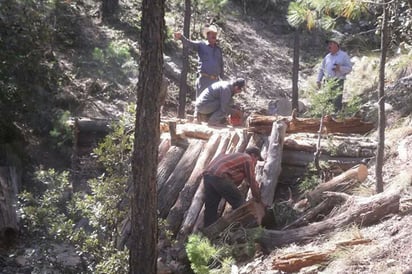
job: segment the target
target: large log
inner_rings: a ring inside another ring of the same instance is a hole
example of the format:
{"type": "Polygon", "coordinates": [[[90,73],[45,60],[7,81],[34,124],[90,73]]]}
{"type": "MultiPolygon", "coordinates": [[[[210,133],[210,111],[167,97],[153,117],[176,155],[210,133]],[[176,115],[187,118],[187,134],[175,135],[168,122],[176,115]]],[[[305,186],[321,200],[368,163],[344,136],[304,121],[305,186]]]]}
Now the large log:
{"type": "Polygon", "coordinates": [[[235,152],[244,152],[246,148],[250,138],[251,134],[246,131],[248,130],[244,129],[241,129],[243,130],[239,133],[240,139],[237,146],[236,147],[235,152]]]}
{"type": "Polygon", "coordinates": [[[240,140],[240,138],[239,134],[235,131],[233,132],[231,132],[231,139],[229,143],[229,145],[226,151],[227,154],[232,153],[236,151],[236,148],[240,140]]]}
{"type": "Polygon", "coordinates": [[[324,251],[307,251],[288,254],[277,256],[275,258],[272,265],[274,269],[283,271],[288,273],[291,272],[297,272],[301,269],[305,267],[326,262],[330,260],[331,255],[342,247],[346,247],[354,245],[371,243],[372,240],[360,238],[347,241],[337,243],[335,248],[324,251]]]}
{"type": "Polygon", "coordinates": [[[360,164],[346,171],[339,175],[324,183],[321,183],[312,190],[304,194],[306,198],[311,205],[316,205],[322,200],[322,196],[324,192],[328,191],[341,192],[345,192],[353,188],[353,186],[367,179],[368,174],[368,170],[366,165],[360,164]]]}
{"type": "Polygon", "coordinates": [[[18,234],[17,202],[18,184],[18,173],[15,167],[10,167],[2,166],[0,169],[0,244],[7,246],[13,243],[18,234]]]}
{"type": "Polygon", "coordinates": [[[189,138],[196,138],[200,139],[207,140],[214,134],[216,130],[212,128],[205,125],[204,125],[188,123],[186,124],[178,124],[177,127],[177,133],[178,135],[182,135],[189,138]]]}
{"type": "Polygon", "coordinates": [[[259,226],[265,214],[265,209],[263,204],[255,202],[254,200],[250,200],[243,205],[220,218],[216,222],[205,228],[201,231],[209,238],[214,239],[230,225],[236,223],[241,225],[246,228],[259,226]]]}
{"type": "Polygon", "coordinates": [[[219,134],[214,134],[209,140],[201,154],[197,160],[193,171],[180,193],[176,202],[171,209],[167,217],[167,221],[168,227],[175,235],[178,231],[185,213],[189,208],[194,195],[200,183],[202,173],[206,165],[208,164],[215,153],[219,144],[221,137],[219,134]]]}
{"type": "MultiPolygon", "coordinates": [[[[314,133],[318,132],[320,127],[320,119],[310,118],[296,118],[295,114],[291,117],[273,116],[265,116],[257,114],[252,114],[248,119],[248,130],[252,132],[269,135],[270,134],[273,122],[279,120],[284,120],[288,126],[286,133],[292,133],[305,132],[314,133]]],[[[322,132],[327,133],[339,133],[348,134],[352,133],[357,134],[366,134],[374,128],[374,124],[369,122],[364,122],[359,118],[353,117],[340,120],[335,120],[330,116],[326,116],[323,121],[323,128],[322,132]]]]}
{"type": "MultiPolygon", "coordinates": [[[[193,230],[198,219],[202,219],[202,214],[200,213],[202,209],[204,202],[204,186],[201,182],[195,194],[189,209],[186,213],[178,234],[178,239],[184,241],[189,233],[193,230]]],[[[224,133],[221,138],[221,140],[213,158],[214,158],[221,154],[225,152],[228,145],[231,137],[230,133],[224,133]]]]}
{"type": "Polygon", "coordinates": [[[162,159],[163,159],[167,152],[170,148],[171,144],[170,138],[163,138],[160,143],[158,149],[158,162],[160,163],[162,159]]]}
{"type": "Polygon", "coordinates": [[[264,165],[260,189],[261,193],[262,202],[267,205],[271,206],[273,202],[278,180],[281,170],[281,168],[283,145],[286,129],[286,125],[283,121],[278,121],[273,123],[272,131],[270,139],[267,158],[264,165]]]}
{"type": "MultiPolygon", "coordinates": [[[[387,215],[399,212],[400,195],[398,191],[386,191],[370,197],[355,197],[344,194],[329,193],[329,195],[344,197],[346,201],[337,214],[332,217],[320,222],[310,224],[310,225],[293,229],[279,231],[277,230],[270,230],[264,229],[260,231],[261,233],[258,241],[267,249],[272,250],[283,245],[293,243],[297,243],[308,240],[322,233],[325,233],[350,224],[355,224],[361,226],[367,226],[377,222],[387,215]]],[[[247,233],[257,233],[257,231],[252,229],[247,233]]]]}
{"type": "Polygon", "coordinates": [[[105,137],[111,130],[111,125],[116,121],[112,120],[95,118],[78,117],[68,122],[68,125],[72,127],[73,129],[74,140],[73,144],[78,157],[79,156],[89,154],[99,141],[105,137]]]}
{"type": "Polygon", "coordinates": [[[177,146],[171,146],[161,161],[159,162],[157,170],[157,191],[160,191],[163,186],[173,171],[175,169],[176,165],[182,157],[182,156],[186,150],[186,148],[185,147],[177,146]]]}
{"type": "MultiPolygon", "coordinates": [[[[314,157],[313,153],[305,151],[301,151],[291,150],[284,148],[282,156],[282,163],[288,165],[306,167],[310,163],[314,162],[314,157]]],[[[337,157],[324,154],[321,154],[319,158],[320,161],[324,161],[333,164],[345,166],[352,166],[363,163],[365,160],[364,158],[356,157],[337,157]]],[[[346,170],[347,168],[343,169],[346,170]]]]}
{"type": "MultiPolygon", "coordinates": [[[[329,136],[320,140],[320,150],[322,154],[337,157],[349,157],[370,158],[375,156],[375,152],[377,145],[377,143],[369,138],[363,138],[348,135],[344,136],[329,136]]],[[[314,153],[316,150],[318,136],[311,134],[290,134],[285,139],[284,148],[288,150],[302,151],[314,153]]]]}
{"type": "Polygon", "coordinates": [[[191,140],[189,145],[182,157],[169,177],[165,183],[158,191],[158,206],[159,216],[162,218],[166,218],[169,211],[175,202],[181,190],[184,186],[192,171],[196,162],[192,159],[197,159],[199,154],[204,146],[205,141],[201,140],[191,140]]]}

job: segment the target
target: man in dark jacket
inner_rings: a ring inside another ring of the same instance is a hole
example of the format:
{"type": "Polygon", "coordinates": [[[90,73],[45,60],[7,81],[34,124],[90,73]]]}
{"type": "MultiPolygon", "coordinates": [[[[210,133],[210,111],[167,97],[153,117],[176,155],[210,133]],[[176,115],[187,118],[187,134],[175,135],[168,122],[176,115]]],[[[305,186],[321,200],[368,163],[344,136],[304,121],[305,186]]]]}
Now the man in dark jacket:
{"type": "Polygon", "coordinates": [[[258,160],[262,161],[259,148],[252,146],[246,149],[245,153],[239,153],[223,154],[218,156],[208,165],[203,174],[203,178],[205,197],[204,228],[215,222],[218,218],[217,213],[219,203],[222,197],[235,209],[245,203],[245,199],[244,196],[238,188],[245,178],[249,184],[253,197],[256,202],[261,202],[260,188],[255,178],[255,166],[258,160]]]}

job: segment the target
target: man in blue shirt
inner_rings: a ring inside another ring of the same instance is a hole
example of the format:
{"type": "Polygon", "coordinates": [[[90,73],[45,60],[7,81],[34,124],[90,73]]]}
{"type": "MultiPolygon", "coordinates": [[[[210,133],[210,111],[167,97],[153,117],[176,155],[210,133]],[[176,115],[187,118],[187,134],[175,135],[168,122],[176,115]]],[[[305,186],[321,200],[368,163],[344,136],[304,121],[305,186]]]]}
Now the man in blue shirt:
{"type": "Polygon", "coordinates": [[[323,60],[318,74],[317,81],[318,88],[320,88],[324,77],[326,81],[331,80],[336,81],[336,86],[335,88],[339,91],[337,96],[333,101],[336,113],[342,109],[343,90],[344,82],[347,74],[351,72],[352,66],[349,55],[340,49],[340,41],[339,37],[335,37],[326,41],[328,46],[327,46],[329,53],[325,56],[323,60]]]}
{"type": "Polygon", "coordinates": [[[206,88],[196,100],[195,105],[195,116],[198,122],[208,122],[208,125],[213,126],[221,126],[226,125],[228,116],[231,115],[240,117],[242,116],[242,112],[234,106],[233,96],[241,92],[243,87],[245,86],[245,81],[243,78],[239,78],[233,81],[219,81],[206,88]]]}
{"type": "Polygon", "coordinates": [[[181,40],[183,44],[191,49],[196,50],[198,54],[198,76],[196,82],[196,99],[200,95],[202,91],[213,83],[218,81],[224,78],[224,67],[222,50],[217,44],[217,35],[218,31],[216,26],[212,25],[204,28],[203,34],[208,41],[193,41],[185,37],[182,33],[178,32],[174,34],[175,39],[181,40]]]}

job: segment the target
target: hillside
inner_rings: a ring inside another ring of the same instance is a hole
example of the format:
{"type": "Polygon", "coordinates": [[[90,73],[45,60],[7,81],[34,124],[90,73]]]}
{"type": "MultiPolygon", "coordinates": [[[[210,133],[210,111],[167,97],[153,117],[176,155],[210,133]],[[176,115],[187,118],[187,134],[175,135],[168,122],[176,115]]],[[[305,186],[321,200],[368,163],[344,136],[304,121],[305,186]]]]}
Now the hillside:
{"type": "MultiPolygon", "coordinates": [[[[1,45],[0,57],[5,60],[0,66],[1,75],[0,88],[5,91],[0,97],[1,130],[0,135],[0,163],[9,164],[17,157],[22,179],[22,189],[31,190],[35,170],[54,168],[60,171],[71,169],[72,140],[66,122],[74,117],[86,117],[96,119],[119,120],[126,111],[127,106],[135,101],[135,88],[138,80],[139,40],[138,4],[131,1],[123,1],[119,20],[103,21],[97,1],[60,1],[54,6],[36,2],[30,9],[18,1],[7,1],[0,9],[1,45]],[[14,18],[21,10],[27,10],[28,17],[14,18]]],[[[387,89],[387,137],[384,173],[385,189],[400,184],[402,212],[369,227],[351,227],[326,235],[321,235],[301,245],[292,245],[270,252],[261,251],[251,260],[237,264],[238,273],[281,273],[272,270],[272,262],[277,255],[304,250],[316,251],[327,249],[337,241],[360,237],[370,239],[370,244],[340,250],[328,264],[318,265],[300,271],[300,273],[412,273],[412,257],[409,251],[412,241],[410,236],[411,208],[411,196],[412,106],[412,70],[410,54],[390,56],[387,89]]],[[[271,8],[266,12],[249,6],[246,10],[236,1],[229,1],[228,5],[216,20],[220,30],[220,43],[225,53],[225,67],[230,78],[243,77],[247,80],[247,89],[236,99],[246,113],[265,112],[271,100],[291,97],[292,80],[293,34],[285,19],[285,8],[271,8]]],[[[344,46],[353,57],[354,71],[349,77],[346,98],[361,96],[363,105],[359,115],[373,122],[377,120],[377,75],[378,55],[374,52],[378,46],[374,38],[364,44],[372,45],[367,53],[360,52],[356,39],[344,46]]],[[[0,273],[42,273],[41,267],[51,271],[53,267],[38,263],[31,265],[35,260],[48,262],[49,251],[43,244],[27,238],[29,227],[24,227],[16,245],[9,249],[0,246],[0,273]]],[[[311,33],[303,33],[301,41],[300,94],[309,107],[309,96],[320,60],[325,53],[324,34],[315,31],[311,33]]],[[[181,64],[181,45],[168,35],[165,47],[165,72],[168,82],[168,92],[162,115],[167,118],[176,117],[179,76],[181,64]]],[[[180,3],[169,3],[166,22],[169,34],[182,26],[183,9],[180,3]]],[[[374,193],[374,159],[368,163],[369,176],[356,195],[366,196],[374,193]]],[[[75,251],[70,247],[53,247],[53,251],[80,264],[75,251]]],[[[213,12],[198,17],[193,29],[193,37],[199,37],[201,26],[199,22],[206,21],[213,12]]],[[[187,99],[187,115],[193,112],[193,89],[187,99]]],[[[63,263],[59,260],[54,267],[57,272],[63,263]]],[[[98,170],[93,170],[88,176],[98,176],[98,170]]],[[[190,71],[190,84],[194,79],[194,71],[190,71]]],[[[196,57],[193,53],[191,57],[193,69],[196,57]]],[[[376,131],[368,135],[376,139],[376,131]]]]}

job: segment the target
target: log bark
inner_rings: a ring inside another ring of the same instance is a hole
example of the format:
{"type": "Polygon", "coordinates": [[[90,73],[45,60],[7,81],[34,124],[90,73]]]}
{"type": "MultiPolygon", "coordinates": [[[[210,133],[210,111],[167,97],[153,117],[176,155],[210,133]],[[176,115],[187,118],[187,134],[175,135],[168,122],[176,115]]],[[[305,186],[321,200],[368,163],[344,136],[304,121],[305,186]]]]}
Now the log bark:
{"type": "Polygon", "coordinates": [[[167,220],[168,228],[175,234],[177,233],[181,224],[184,215],[190,206],[191,202],[196,191],[200,183],[201,179],[202,173],[204,169],[214,155],[216,151],[220,141],[221,137],[219,134],[214,134],[209,140],[204,150],[197,161],[193,171],[180,193],[176,202],[171,209],[167,216],[167,220]]]}
{"type": "Polygon", "coordinates": [[[110,124],[114,122],[106,119],[79,118],[75,118],[74,121],[69,122],[69,127],[70,125],[73,129],[74,140],[73,144],[75,153],[76,151],[76,156],[88,155],[101,139],[103,139],[111,130],[110,124]]]}
{"type": "MultiPolygon", "coordinates": [[[[259,241],[263,246],[270,250],[286,244],[302,242],[320,234],[328,232],[340,227],[346,226],[353,223],[362,226],[367,226],[377,222],[382,218],[390,214],[399,212],[399,208],[400,196],[399,192],[393,191],[388,191],[369,197],[354,197],[347,195],[338,195],[346,197],[346,201],[337,214],[332,217],[320,222],[310,224],[310,225],[298,228],[280,231],[276,230],[268,230],[264,229],[261,234],[259,241]]],[[[249,233],[257,233],[253,230],[250,230],[249,233]]]]}
{"type": "MultiPolygon", "coordinates": [[[[337,199],[332,197],[328,197],[312,208],[306,210],[303,215],[291,223],[283,227],[282,230],[284,230],[302,226],[307,225],[315,220],[314,219],[319,216],[324,216],[334,208],[338,203],[337,199]]],[[[306,199],[301,203],[295,203],[294,209],[298,211],[304,211],[308,204],[309,204],[306,199]]]]}
{"type": "Polygon", "coordinates": [[[240,139],[237,146],[235,150],[235,152],[244,152],[246,148],[250,138],[251,135],[252,134],[248,133],[246,129],[242,129],[242,130],[239,135],[240,137],[240,139]]]}
{"type": "MultiPolygon", "coordinates": [[[[268,135],[270,134],[273,122],[279,120],[284,120],[288,126],[286,133],[295,133],[304,132],[315,133],[319,131],[320,123],[320,119],[310,118],[296,118],[293,114],[292,117],[274,116],[265,116],[257,114],[254,114],[249,117],[247,125],[248,125],[248,130],[252,132],[268,135]]],[[[373,123],[361,121],[362,119],[353,117],[344,119],[341,121],[336,120],[329,116],[324,118],[323,125],[323,133],[339,133],[348,134],[352,133],[357,134],[365,134],[372,130],[375,127],[373,123]]]]}
{"type": "Polygon", "coordinates": [[[192,159],[197,159],[199,154],[203,147],[205,142],[202,140],[194,140],[190,142],[189,146],[171,174],[163,186],[159,189],[158,194],[158,205],[159,217],[166,218],[169,211],[175,202],[181,190],[184,186],[192,171],[196,162],[192,159]]]}
{"type": "Polygon", "coordinates": [[[273,261],[272,265],[274,270],[280,270],[286,272],[296,272],[305,267],[326,262],[330,260],[330,256],[341,247],[354,246],[352,245],[366,244],[372,241],[369,239],[364,239],[360,238],[347,241],[341,242],[336,243],[336,248],[327,250],[322,252],[316,251],[307,251],[288,254],[277,256],[273,261]]]}
{"type": "Polygon", "coordinates": [[[281,167],[283,146],[286,129],[286,125],[283,121],[279,121],[273,123],[272,131],[269,144],[268,155],[264,165],[262,179],[260,188],[262,201],[265,205],[271,206],[273,202],[279,176],[281,171],[281,167]]]}
{"type": "Polygon", "coordinates": [[[188,123],[186,124],[178,124],[177,127],[177,133],[178,135],[182,135],[188,138],[195,138],[204,140],[208,140],[215,132],[220,130],[218,130],[214,129],[205,125],[201,125],[197,124],[188,123]]]}
{"type": "MultiPolygon", "coordinates": [[[[296,166],[305,167],[310,163],[314,162],[314,157],[313,153],[304,151],[299,151],[291,150],[284,148],[282,155],[282,163],[288,165],[296,166]]],[[[320,161],[324,161],[334,165],[343,166],[343,167],[348,166],[354,166],[360,164],[366,160],[364,158],[354,157],[336,157],[324,154],[321,154],[319,158],[320,161]]],[[[345,170],[348,168],[342,168],[345,170]]]]}
{"type": "Polygon", "coordinates": [[[168,138],[163,138],[159,146],[158,153],[158,163],[160,163],[166,154],[169,149],[170,149],[171,143],[170,139],[168,138]]]}
{"type": "Polygon", "coordinates": [[[246,228],[251,227],[255,227],[260,225],[265,213],[265,209],[263,204],[250,200],[243,205],[220,218],[216,222],[205,228],[201,231],[208,237],[212,239],[216,238],[219,234],[225,230],[230,224],[234,223],[238,223],[246,228]]]}
{"type": "Polygon", "coordinates": [[[312,190],[304,194],[305,197],[308,201],[310,205],[316,205],[322,200],[322,196],[324,192],[329,191],[342,192],[346,192],[350,189],[353,189],[354,185],[364,181],[368,175],[368,170],[366,165],[360,164],[350,169],[339,175],[324,183],[320,184],[312,190]]]}
{"type": "MultiPolygon", "coordinates": [[[[361,138],[352,136],[348,136],[337,138],[337,136],[333,136],[332,138],[322,138],[320,142],[321,153],[324,154],[335,157],[349,157],[370,158],[375,156],[376,142],[367,138],[361,138]]],[[[302,151],[314,153],[316,150],[317,137],[311,134],[290,134],[285,138],[284,147],[286,150],[302,151]]]]}
{"type": "Polygon", "coordinates": [[[307,251],[305,252],[301,252],[279,256],[274,259],[272,263],[272,269],[276,270],[280,270],[288,273],[291,272],[296,272],[305,267],[310,266],[315,264],[319,264],[328,261],[332,251],[319,252],[313,251],[307,251]]]}
{"type": "Polygon", "coordinates": [[[0,169],[0,244],[7,246],[14,242],[18,234],[18,228],[17,207],[18,179],[18,175],[17,171],[15,167],[10,167],[2,166],[0,169]]]}
{"type": "Polygon", "coordinates": [[[231,132],[231,136],[232,136],[228,147],[226,151],[227,154],[236,152],[236,148],[240,140],[240,138],[239,134],[235,131],[233,132],[231,132]]]}
{"type": "MultiPolygon", "coordinates": [[[[188,210],[185,215],[177,237],[179,241],[184,241],[189,233],[196,230],[196,227],[195,227],[197,220],[203,221],[202,214],[201,215],[202,208],[204,204],[204,187],[202,182],[201,182],[195,194],[191,204],[188,210]]],[[[213,158],[214,158],[221,154],[225,152],[230,140],[231,135],[228,133],[222,134],[221,140],[213,158]]]]}
{"type": "Polygon", "coordinates": [[[179,162],[183,155],[186,150],[186,148],[185,147],[175,146],[171,146],[161,161],[159,162],[157,170],[157,189],[159,192],[175,168],[177,163],[179,162]]]}

